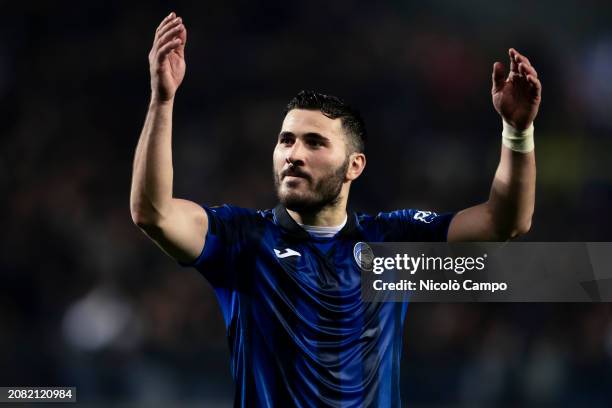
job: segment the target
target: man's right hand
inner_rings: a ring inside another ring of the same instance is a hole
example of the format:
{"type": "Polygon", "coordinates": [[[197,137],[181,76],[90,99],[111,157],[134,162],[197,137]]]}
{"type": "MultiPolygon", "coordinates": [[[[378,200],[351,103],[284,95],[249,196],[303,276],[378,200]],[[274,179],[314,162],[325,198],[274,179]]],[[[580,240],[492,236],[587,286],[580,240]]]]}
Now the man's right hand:
{"type": "Polygon", "coordinates": [[[162,21],[156,31],[152,48],[149,54],[149,59],[151,79],[152,99],[157,101],[164,102],[172,100],[185,75],[186,64],[185,63],[184,52],[187,36],[186,28],[182,23],[182,18],[177,16],[172,12],[162,21]]]}
{"type": "Polygon", "coordinates": [[[172,128],[173,98],[184,77],[185,71],[184,49],[187,35],[182,20],[172,12],[161,23],[156,31],[152,49],[149,55],[151,77],[152,97],[135,153],[130,200],[131,219],[170,256],[182,262],[190,262],[197,258],[203,249],[208,227],[208,218],[204,209],[196,203],[173,197],[172,128]]]}

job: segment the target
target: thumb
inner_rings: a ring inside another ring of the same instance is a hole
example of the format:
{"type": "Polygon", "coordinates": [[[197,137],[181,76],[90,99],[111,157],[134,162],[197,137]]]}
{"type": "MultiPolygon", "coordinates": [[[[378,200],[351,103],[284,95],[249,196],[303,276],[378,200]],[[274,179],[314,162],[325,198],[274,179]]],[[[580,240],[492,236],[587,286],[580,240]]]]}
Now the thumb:
{"type": "Polygon", "coordinates": [[[505,79],[505,69],[503,64],[499,62],[495,62],[493,66],[492,81],[492,93],[498,92],[504,87],[505,79]]]}

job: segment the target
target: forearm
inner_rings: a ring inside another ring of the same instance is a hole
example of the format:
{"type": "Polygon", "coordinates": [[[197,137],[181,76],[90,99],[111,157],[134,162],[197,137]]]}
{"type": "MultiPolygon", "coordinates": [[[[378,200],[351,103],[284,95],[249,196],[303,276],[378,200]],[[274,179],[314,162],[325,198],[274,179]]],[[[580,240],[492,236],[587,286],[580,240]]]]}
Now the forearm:
{"type": "Polygon", "coordinates": [[[503,145],[502,146],[500,162],[495,175],[487,204],[497,235],[504,238],[512,238],[525,233],[530,229],[532,216],[534,211],[536,174],[535,154],[533,150],[527,153],[516,152],[503,145]]]}
{"type": "Polygon", "coordinates": [[[447,236],[449,242],[480,241],[505,241],[525,233],[530,229],[535,202],[536,166],[535,162],[533,124],[540,105],[542,86],[533,67],[527,58],[520,54],[514,49],[509,49],[510,71],[507,76],[503,64],[497,61],[493,66],[492,81],[492,99],[494,107],[503,119],[502,146],[500,162],[491,187],[489,198],[486,202],[459,211],[452,219],[447,236]]]}
{"type": "Polygon", "coordinates": [[[135,222],[139,224],[154,223],[164,218],[169,211],[172,203],[173,175],[171,138],[172,140],[172,123],[173,101],[161,102],[153,98],[150,103],[143,129],[138,142],[134,159],[130,203],[131,213],[135,222]]]}

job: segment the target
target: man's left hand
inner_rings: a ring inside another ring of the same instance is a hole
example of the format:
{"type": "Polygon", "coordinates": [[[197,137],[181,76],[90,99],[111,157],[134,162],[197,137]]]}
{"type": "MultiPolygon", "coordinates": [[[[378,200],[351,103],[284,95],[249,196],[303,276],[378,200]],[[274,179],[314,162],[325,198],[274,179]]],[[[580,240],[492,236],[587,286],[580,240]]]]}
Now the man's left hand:
{"type": "Polygon", "coordinates": [[[541,99],[541,84],[538,78],[538,74],[526,57],[518,53],[514,48],[509,49],[510,65],[510,72],[506,78],[505,69],[502,63],[496,61],[493,67],[492,82],[492,96],[493,104],[496,110],[506,122],[518,130],[523,130],[528,128],[533,122],[538,112],[541,99]]]}

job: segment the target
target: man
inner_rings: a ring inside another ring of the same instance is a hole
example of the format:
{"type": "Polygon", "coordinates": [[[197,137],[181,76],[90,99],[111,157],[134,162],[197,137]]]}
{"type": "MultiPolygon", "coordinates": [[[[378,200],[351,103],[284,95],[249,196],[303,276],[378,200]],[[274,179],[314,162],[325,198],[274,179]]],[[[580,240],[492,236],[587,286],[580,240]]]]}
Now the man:
{"type": "Polygon", "coordinates": [[[403,210],[375,215],[347,214],[346,207],[351,184],[365,169],[365,127],[359,115],[337,98],[312,92],[302,92],[289,103],[273,155],[273,166],[279,205],[273,210],[258,211],[229,206],[203,208],[189,201],[172,197],[171,131],[174,96],[185,74],[184,51],[187,33],[181,19],[172,13],[159,24],[149,57],[152,89],[151,103],[135,154],[131,195],[131,211],[134,222],[169,255],[185,265],[195,266],[212,284],[222,309],[230,344],[233,377],[236,383],[236,406],[399,406],[399,367],[406,303],[365,303],[360,300],[360,271],[353,257],[353,246],[360,241],[494,241],[511,239],[529,230],[534,207],[535,187],[535,162],[532,125],[540,103],[541,85],[528,59],[510,48],[510,72],[506,78],[501,62],[493,66],[492,103],[503,118],[502,153],[488,201],[451,215],[423,211],[403,210]]]}

